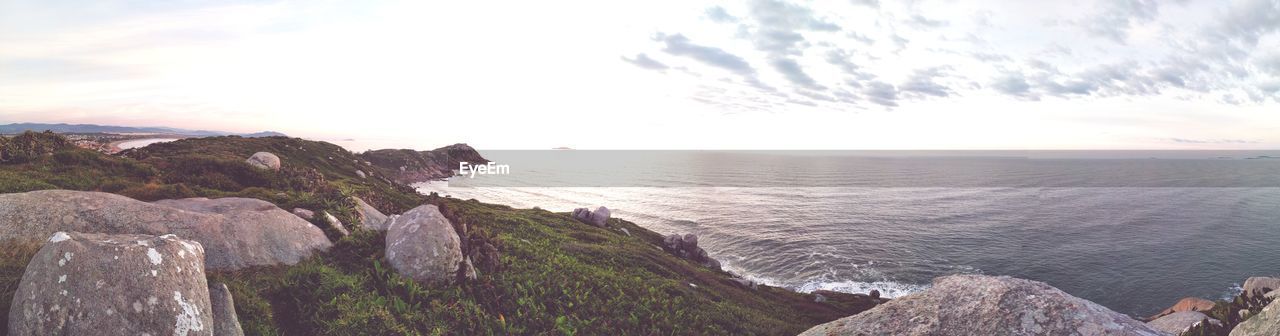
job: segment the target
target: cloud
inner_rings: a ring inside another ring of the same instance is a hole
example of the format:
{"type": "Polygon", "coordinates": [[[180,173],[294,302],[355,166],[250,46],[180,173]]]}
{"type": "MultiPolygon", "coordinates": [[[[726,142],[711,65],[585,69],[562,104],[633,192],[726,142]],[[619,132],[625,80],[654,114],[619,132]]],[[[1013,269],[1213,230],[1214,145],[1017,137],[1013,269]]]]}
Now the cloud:
{"type": "Polygon", "coordinates": [[[655,38],[665,44],[664,51],[671,55],[688,57],[708,65],[728,70],[736,74],[753,78],[756,70],[743,58],[725,51],[719,48],[704,46],[692,43],[684,36],[680,34],[660,35],[655,38]]]}
{"type": "Polygon", "coordinates": [[[621,57],[624,61],[645,69],[662,71],[668,69],[668,66],[649,57],[643,53],[639,53],[633,58],[621,57]]]}
{"type": "Polygon", "coordinates": [[[1091,34],[1109,39],[1121,44],[1125,44],[1128,37],[1128,31],[1132,26],[1153,21],[1159,12],[1160,1],[1152,0],[1108,0],[1102,2],[1102,6],[1092,18],[1080,23],[1083,28],[1091,34]]]}
{"type": "Polygon", "coordinates": [[[870,102],[887,107],[897,107],[898,91],[893,85],[878,81],[871,81],[864,86],[862,93],[870,102]]]}
{"type": "Polygon", "coordinates": [[[1031,97],[1031,87],[1024,77],[1021,73],[1016,72],[1006,74],[1002,77],[995,80],[990,86],[1000,92],[1009,95],[1020,97],[1031,97]]]}
{"type": "Polygon", "coordinates": [[[836,24],[825,21],[815,17],[812,10],[806,7],[775,0],[755,0],[750,3],[752,17],[758,22],[760,26],[766,29],[791,30],[839,31],[840,27],[836,24]]]}
{"type": "Polygon", "coordinates": [[[949,24],[947,21],[930,19],[918,14],[913,14],[908,22],[910,24],[917,27],[924,28],[938,28],[948,26],[949,24]]]}
{"type": "Polygon", "coordinates": [[[879,8],[879,0],[850,0],[851,4],[865,6],[873,8],[879,8]]]}
{"type": "Polygon", "coordinates": [[[827,52],[824,59],[830,64],[838,66],[844,73],[852,75],[858,74],[858,66],[850,60],[851,56],[848,52],[838,49],[832,49],[827,52]]]}
{"type": "Polygon", "coordinates": [[[809,89],[822,90],[826,88],[816,83],[814,79],[804,72],[802,68],[794,60],[785,58],[772,59],[770,63],[776,71],[784,75],[784,78],[793,83],[809,89]]]}
{"type": "Polygon", "coordinates": [[[727,10],[720,6],[714,6],[706,10],[705,14],[707,18],[714,22],[723,23],[737,23],[740,19],[728,13],[727,10]]]}
{"type": "Polygon", "coordinates": [[[920,69],[915,71],[905,82],[898,86],[898,90],[909,94],[939,97],[947,97],[954,93],[952,89],[944,85],[937,82],[938,77],[943,77],[949,68],[945,67],[932,67],[934,68],[920,69]]]}

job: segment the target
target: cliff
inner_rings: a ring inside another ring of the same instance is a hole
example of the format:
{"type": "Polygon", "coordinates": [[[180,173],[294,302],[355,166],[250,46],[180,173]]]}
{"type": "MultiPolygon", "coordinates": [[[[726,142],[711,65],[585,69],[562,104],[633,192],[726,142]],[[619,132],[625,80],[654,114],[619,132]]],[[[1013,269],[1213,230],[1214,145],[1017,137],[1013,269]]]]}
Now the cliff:
{"type": "Polygon", "coordinates": [[[429,151],[418,151],[407,149],[386,149],[367,151],[358,155],[363,159],[367,161],[391,177],[394,181],[404,184],[408,184],[446,178],[453,175],[453,171],[458,169],[460,162],[479,163],[485,163],[490,162],[481,156],[476,150],[465,144],[455,144],[429,151]]]}

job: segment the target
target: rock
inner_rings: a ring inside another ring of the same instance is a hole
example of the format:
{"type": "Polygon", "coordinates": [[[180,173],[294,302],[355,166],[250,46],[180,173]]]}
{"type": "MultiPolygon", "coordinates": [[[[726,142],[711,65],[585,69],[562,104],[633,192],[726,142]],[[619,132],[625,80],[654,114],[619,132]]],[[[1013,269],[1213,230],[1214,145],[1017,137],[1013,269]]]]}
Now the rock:
{"type": "Polygon", "coordinates": [[[464,260],[460,268],[460,272],[463,277],[469,280],[474,280],[478,278],[478,274],[472,262],[472,260],[468,255],[464,260]]]}
{"type": "Polygon", "coordinates": [[[1243,286],[1243,292],[1246,296],[1261,295],[1269,292],[1272,290],[1280,289],[1280,278],[1268,277],[1250,277],[1245,282],[1243,286]]]}
{"type": "Polygon", "coordinates": [[[343,223],[338,219],[327,212],[321,212],[324,216],[325,221],[329,227],[331,229],[339,233],[340,237],[344,237],[350,234],[343,223]]]}
{"type": "Polygon", "coordinates": [[[1164,316],[1179,312],[1194,311],[1199,311],[1201,312],[1210,310],[1215,306],[1215,302],[1206,299],[1194,297],[1187,297],[1180,300],[1171,307],[1164,310],[1157,314],[1150,317],[1150,320],[1154,320],[1164,316]]]}
{"type": "Polygon", "coordinates": [[[1280,335],[1280,304],[1273,302],[1265,307],[1257,314],[1244,321],[1238,325],[1230,332],[1230,336],[1269,336],[1280,335]]]}
{"type": "Polygon", "coordinates": [[[607,222],[610,217],[610,210],[602,206],[595,211],[591,211],[586,208],[576,208],[573,212],[571,216],[574,219],[584,223],[599,227],[607,227],[607,222]]]}
{"type": "Polygon", "coordinates": [[[586,208],[577,208],[573,210],[571,217],[574,219],[584,223],[589,223],[591,219],[591,211],[586,208]]]}
{"type": "Polygon", "coordinates": [[[594,212],[591,212],[589,223],[595,226],[600,227],[607,227],[607,222],[610,217],[610,210],[603,206],[597,208],[594,212]]]}
{"type": "Polygon", "coordinates": [[[872,299],[878,300],[879,299],[881,294],[878,290],[874,289],[872,289],[868,294],[868,296],[872,299]]]}
{"type": "Polygon", "coordinates": [[[247,159],[246,162],[250,165],[256,168],[277,171],[281,168],[281,160],[274,154],[267,152],[257,152],[247,159]]]}
{"type": "Polygon", "coordinates": [[[694,250],[698,248],[698,237],[691,233],[687,233],[682,238],[682,245],[684,249],[689,250],[694,250]]]}
{"type": "Polygon", "coordinates": [[[814,294],[814,302],[819,303],[823,303],[827,301],[825,296],[824,296],[820,294],[814,294]]]}
{"type": "Polygon", "coordinates": [[[1077,298],[1041,282],[1019,279],[1004,276],[954,275],[936,278],[930,289],[898,298],[861,313],[811,328],[800,335],[1134,335],[1156,336],[1165,334],[1128,317],[1091,302],[1077,298]]]}
{"type": "Polygon", "coordinates": [[[694,261],[705,267],[718,270],[721,269],[721,263],[710,257],[705,250],[698,246],[698,239],[696,235],[690,234],[686,234],[683,236],[672,234],[664,237],[663,244],[668,252],[676,256],[694,261]]]}
{"type": "Polygon", "coordinates": [[[170,235],[102,234],[67,232],[56,232],[36,254],[24,272],[10,308],[8,334],[13,335],[212,335],[214,330],[204,265],[204,251],[200,243],[170,235]]]}
{"type": "Polygon", "coordinates": [[[1280,290],[1273,290],[1267,293],[1263,296],[1269,299],[1276,300],[1274,299],[1280,298],[1280,290]]]}
{"type": "Polygon", "coordinates": [[[307,220],[314,218],[314,212],[310,210],[299,208],[294,208],[292,213],[302,219],[307,220]]]}
{"type": "Polygon", "coordinates": [[[356,175],[361,178],[367,178],[367,175],[361,170],[356,170],[356,175]]]}
{"type": "Polygon", "coordinates": [[[0,195],[0,239],[41,240],[58,231],[155,235],[172,234],[200,242],[205,250],[205,265],[208,269],[231,270],[252,266],[284,264],[294,264],[318,250],[326,250],[332,245],[318,227],[265,201],[240,198],[170,200],[148,203],[109,193],[56,190],[47,190],[0,195]]]}
{"type": "Polygon", "coordinates": [[[362,227],[369,229],[381,231],[387,230],[388,218],[389,217],[370,205],[361,198],[352,196],[352,200],[356,203],[357,214],[360,218],[362,227]]]}
{"type": "Polygon", "coordinates": [[[1210,318],[1206,315],[1197,311],[1180,311],[1156,319],[1146,324],[1153,328],[1170,334],[1177,335],[1182,333],[1208,319],[1209,323],[1220,326],[1221,322],[1215,319],[1210,318]]]}
{"type": "Polygon", "coordinates": [[[223,336],[243,336],[244,334],[235,311],[233,298],[229,290],[225,284],[221,283],[211,283],[209,287],[210,298],[214,335],[223,336]]]}
{"type": "Polygon", "coordinates": [[[422,205],[394,218],[389,225],[387,234],[385,255],[391,266],[401,274],[422,283],[439,282],[452,282],[460,264],[463,260],[460,240],[452,226],[435,205],[422,205]]]}

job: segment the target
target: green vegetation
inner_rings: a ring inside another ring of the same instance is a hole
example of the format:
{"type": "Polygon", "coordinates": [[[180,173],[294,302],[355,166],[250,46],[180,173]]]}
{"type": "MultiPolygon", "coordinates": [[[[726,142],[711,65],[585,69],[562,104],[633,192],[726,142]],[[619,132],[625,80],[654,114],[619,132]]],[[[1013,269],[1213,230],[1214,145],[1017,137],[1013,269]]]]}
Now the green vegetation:
{"type": "MultiPolygon", "coordinates": [[[[744,288],[730,280],[730,275],[673,256],[661,250],[661,235],[615,218],[607,229],[576,222],[567,214],[535,209],[522,209],[415,193],[414,189],[388,181],[382,171],[367,168],[359,156],[332,144],[280,137],[260,138],[216,137],[161,143],[111,156],[76,148],[63,148],[19,162],[0,164],[0,193],[55,188],[112,192],[144,200],[183,197],[251,197],[270,201],[286,209],[297,207],[328,211],[356,229],[328,251],[293,265],[210,273],[210,280],[226,283],[232,292],[243,328],[249,335],[444,334],[663,334],[794,334],[815,325],[868,309],[871,302],[815,303],[811,297],[775,287],[744,288]],[[500,257],[495,264],[477,263],[479,278],[454,285],[417,283],[396,274],[384,260],[384,234],[360,229],[349,196],[359,196],[386,213],[399,213],[425,203],[437,204],[455,224],[467,223],[466,241],[492,243],[500,257]],[[275,153],[284,161],[279,172],[251,169],[243,160],[258,150],[275,153]],[[355,176],[357,168],[371,175],[367,179],[355,176]]],[[[0,284],[9,285],[9,297],[37,245],[9,244],[0,258],[0,284]]],[[[42,133],[35,138],[57,137],[42,133]]],[[[8,308],[8,296],[0,305],[8,308]]]]}

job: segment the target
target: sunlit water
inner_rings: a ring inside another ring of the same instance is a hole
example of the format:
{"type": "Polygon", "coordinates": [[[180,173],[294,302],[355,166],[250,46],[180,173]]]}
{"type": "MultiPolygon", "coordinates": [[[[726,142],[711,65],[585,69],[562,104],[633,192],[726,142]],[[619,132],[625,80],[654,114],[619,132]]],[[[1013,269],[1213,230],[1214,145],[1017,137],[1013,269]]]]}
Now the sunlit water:
{"type": "Polygon", "coordinates": [[[1117,188],[1113,187],[730,187],[449,187],[447,181],[418,184],[419,190],[526,208],[539,207],[554,211],[569,211],[577,207],[606,205],[618,216],[660,233],[695,233],[711,255],[721,261],[727,270],[772,284],[802,291],[821,289],[855,292],[877,289],[890,298],[926,288],[933,277],[959,273],[1006,275],[1042,281],[1072,294],[1134,316],[1150,315],[1189,295],[1214,299],[1233,295],[1245,277],[1280,273],[1280,209],[1280,188],[1198,187],[1117,188]]]}

